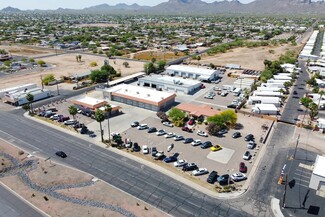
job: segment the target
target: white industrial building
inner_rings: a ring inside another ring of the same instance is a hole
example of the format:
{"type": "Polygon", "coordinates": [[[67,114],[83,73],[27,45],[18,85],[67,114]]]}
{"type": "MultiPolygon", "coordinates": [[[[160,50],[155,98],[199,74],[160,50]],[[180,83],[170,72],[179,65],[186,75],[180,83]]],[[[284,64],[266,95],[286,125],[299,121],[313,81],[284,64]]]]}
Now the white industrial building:
{"type": "Polygon", "coordinates": [[[50,90],[46,89],[36,88],[32,88],[34,89],[30,89],[13,93],[11,94],[7,94],[3,97],[3,101],[18,106],[23,105],[29,103],[29,102],[26,97],[27,97],[27,94],[32,94],[34,97],[34,101],[36,101],[50,97],[52,95],[50,90]]]}
{"type": "Polygon", "coordinates": [[[187,94],[191,94],[200,89],[201,87],[201,82],[197,80],[189,79],[184,79],[179,77],[175,77],[158,75],[151,75],[139,79],[138,81],[138,85],[141,86],[150,87],[159,90],[167,91],[180,92],[187,94]]]}
{"type": "Polygon", "coordinates": [[[324,197],[325,193],[325,157],[323,156],[317,155],[310,181],[309,186],[309,188],[313,189],[317,191],[316,194],[320,195],[320,196],[324,197]]]}
{"type": "Polygon", "coordinates": [[[254,96],[250,96],[248,100],[248,104],[250,105],[261,104],[273,104],[277,107],[280,107],[282,103],[281,104],[281,99],[278,97],[270,97],[254,96]]]}
{"type": "Polygon", "coordinates": [[[255,104],[255,105],[252,109],[252,113],[260,114],[275,115],[279,114],[279,109],[273,104],[255,104]]]}
{"type": "Polygon", "coordinates": [[[30,89],[36,88],[38,86],[34,83],[29,83],[31,84],[26,84],[22,85],[9,88],[3,89],[0,90],[0,98],[4,97],[7,94],[13,94],[13,93],[30,89]]]}
{"type": "Polygon", "coordinates": [[[172,66],[168,66],[166,69],[167,74],[173,76],[177,76],[185,78],[191,78],[196,79],[202,81],[211,81],[217,79],[218,75],[219,75],[219,71],[217,70],[208,69],[204,68],[193,67],[182,65],[170,65],[172,66]]]}

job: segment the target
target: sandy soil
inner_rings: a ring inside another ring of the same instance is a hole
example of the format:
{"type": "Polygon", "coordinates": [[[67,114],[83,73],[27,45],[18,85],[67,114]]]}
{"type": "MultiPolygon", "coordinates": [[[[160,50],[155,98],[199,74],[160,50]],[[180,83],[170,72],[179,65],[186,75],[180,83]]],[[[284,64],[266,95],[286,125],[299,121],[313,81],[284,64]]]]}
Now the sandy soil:
{"type": "MultiPolygon", "coordinates": [[[[121,216],[120,214],[109,210],[79,205],[62,201],[49,196],[43,193],[38,192],[25,185],[18,176],[9,176],[0,179],[3,183],[40,209],[52,216],[82,217],[85,216],[121,216]],[[48,201],[44,200],[44,196],[48,197],[48,201]]],[[[69,196],[71,196],[83,199],[99,201],[108,204],[117,205],[138,216],[168,216],[156,208],[155,208],[119,190],[101,181],[97,181],[94,185],[82,188],[60,190],[59,192],[69,196]]],[[[93,177],[89,175],[60,165],[54,162],[46,161],[39,159],[38,168],[28,173],[32,181],[42,186],[47,186],[63,184],[74,184],[88,181],[93,177]]],[[[19,155],[19,149],[0,139],[0,150],[22,160],[26,159],[27,154],[19,155]]],[[[34,157],[28,159],[35,159],[34,157]]]]}
{"type": "MultiPolygon", "coordinates": [[[[51,68],[44,68],[30,72],[22,74],[14,74],[5,77],[1,77],[0,81],[0,85],[1,89],[4,88],[11,87],[28,83],[37,83],[38,86],[41,86],[41,82],[40,75],[54,74],[56,79],[60,79],[61,76],[72,76],[92,70],[100,68],[104,64],[104,60],[108,57],[104,57],[92,55],[82,54],[82,61],[77,63],[76,58],[76,54],[64,54],[61,55],[44,58],[42,60],[56,67],[51,68]],[[90,62],[95,62],[99,65],[96,67],[90,67],[90,62]]],[[[124,60],[114,59],[109,60],[110,64],[117,72],[121,72],[122,76],[125,76],[142,71],[144,63],[136,61],[126,61],[129,63],[129,67],[127,68],[123,66],[124,60]]],[[[65,86],[60,85],[62,89],[65,86]]],[[[68,89],[71,89],[70,85],[68,89]]],[[[36,61],[39,59],[35,59],[36,61]]]]}
{"type": "MultiPolygon", "coordinates": [[[[32,46],[22,45],[10,45],[12,46],[6,45],[0,45],[0,49],[3,49],[7,51],[13,55],[22,56],[26,57],[27,58],[32,58],[42,55],[56,54],[54,49],[50,49],[46,48],[32,46]]],[[[61,53],[63,52],[59,50],[58,50],[56,52],[61,53]]]]}
{"type": "Polygon", "coordinates": [[[244,48],[237,48],[221,54],[217,54],[213,56],[206,55],[202,55],[201,63],[212,63],[216,65],[220,65],[224,66],[231,63],[234,64],[238,64],[242,66],[242,68],[250,69],[255,70],[264,70],[264,63],[263,63],[265,59],[271,60],[275,60],[279,58],[281,54],[284,54],[288,50],[299,50],[301,46],[282,45],[284,46],[272,47],[244,48]],[[274,51],[274,53],[269,53],[270,49],[274,51]]]}

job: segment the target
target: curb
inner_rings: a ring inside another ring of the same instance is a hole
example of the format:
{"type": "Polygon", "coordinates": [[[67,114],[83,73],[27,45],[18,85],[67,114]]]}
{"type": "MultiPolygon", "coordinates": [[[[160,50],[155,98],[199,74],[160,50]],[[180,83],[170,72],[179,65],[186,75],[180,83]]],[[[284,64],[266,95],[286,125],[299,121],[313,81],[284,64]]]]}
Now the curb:
{"type": "Polygon", "coordinates": [[[280,204],[280,200],[276,198],[272,198],[271,201],[271,210],[273,214],[273,216],[278,217],[284,217],[284,216],[281,211],[280,204]]]}
{"type": "MultiPolygon", "coordinates": [[[[110,150],[111,151],[122,156],[140,163],[144,165],[142,166],[147,166],[164,174],[177,181],[180,181],[181,183],[186,185],[207,195],[217,199],[233,199],[237,198],[247,192],[248,188],[247,184],[244,185],[243,190],[238,191],[234,193],[218,193],[201,186],[181,176],[155,164],[149,161],[119,150],[114,148],[109,148],[110,150]]],[[[94,144],[103,148],[107,149],[106,145],[103,144],[97,141],[95,141],[86,137],[81,137],[77,135],[80,135],[69,130],[66,130],[62,128],[36,118],[33,118],[27,114],[29,113],[27,111],[25,114],[24,112],[24,117],[39,123],[42,124],[46,125],[49,127],[54,128],[64,133],[71,134],[69,135],[75,136],[86,141],[94,144]]]]}

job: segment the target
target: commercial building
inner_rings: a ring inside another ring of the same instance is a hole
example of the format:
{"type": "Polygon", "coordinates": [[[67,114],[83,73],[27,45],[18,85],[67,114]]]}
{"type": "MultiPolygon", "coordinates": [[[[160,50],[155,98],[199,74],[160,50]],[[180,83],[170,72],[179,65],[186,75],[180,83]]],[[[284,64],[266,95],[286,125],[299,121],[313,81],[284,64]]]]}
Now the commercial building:
{"type": "Polygon", "coordinates": [[[138,85],[148,87],[154,88],[158,90],[172,91],[177,92],[181,92],[186,94],[190,94],[195,92],[196,91],[201,88],[201,82],[191,79],[184,79],[179,77],[175,77],[156,75],[151,75],[139,79],[138,81],[138,85]]]}
{"type": "Polygon", "coordinates": [[[191,116],[199,118],[204,118],[220,114],[220,111],[217,110],[212,108],[211,106],[205,105],[199,105],[184,103],[182,103],[176,106],[176,107],[184,112],[189,114],[191,116]]]}
{"type": "Polygon", "coordinates": [[[309,188],[313,189],[317,191],[316,194],[323,197],[325,196],[325,169],[324,171],[325,165],[325,157],[323,156],[317,155],[310,181],[309,186],[309,188]]]}
{"type": "MultiPolygon", "coordinates": [[[[77,99],[71,101],[75,106],[85,112],[92,113],[93,113],[98,109],[105,110],[105,105],[109,104],[108,103],[107,101],[90,97],[86,96],[87,97],[84,97],[77,99]]],[[[112,115],[118,114],[121,107],[114,105],[110,104],[111,108],[112,108],[111,112],[111,116],[112,115]]]]}
{"type": "Polygon", "coordinates": [[[181,65],[171,65],[166,68],[167,75],[168,74],[172,76],[177,76],[185,78],[190,78],[197,79],[201,81],[211,81],[217,79],[218,75],[219,75],[219,71],[210,69],[194,67],[187,66],[181,65]]]}
{"type": "Polygon", "coordinates": [[[126,104],[154,111],[162,111],[166,110],[172,106],[175,102],[176,94],[159,91],[143,87],[125,84],[120,84],[107,89],[103,90],[103,95],[112,101],[120,102],[126,104]]]}
{"type": "Polygon", "coordinates": [[[22,91],[17,91],[19,92],[5,94],[4,98],[3,96],[3,101],[14,105],[17,106],[23,105],[29,103],[29,102],[26,97],[27,97],[28,94],[32,94],[34,98],[33,102],[34,101],[36,101],[50,97],[52,95],[50,90],[46,89],[36,88],[32,88],[34,89],[30,89],[22,91]]]}

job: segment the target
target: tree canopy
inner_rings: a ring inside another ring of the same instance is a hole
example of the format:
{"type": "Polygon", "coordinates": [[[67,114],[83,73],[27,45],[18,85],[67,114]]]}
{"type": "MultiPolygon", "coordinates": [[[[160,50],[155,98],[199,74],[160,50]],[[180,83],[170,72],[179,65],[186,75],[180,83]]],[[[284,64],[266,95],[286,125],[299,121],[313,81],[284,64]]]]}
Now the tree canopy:
{"type": "Polygon", "coordinates": [[[169,112],[169,116],[173,122],[177,121],[182,120],[185,118],[185,113],[179,109],[177,108],[172,108],[169,112]]]}

